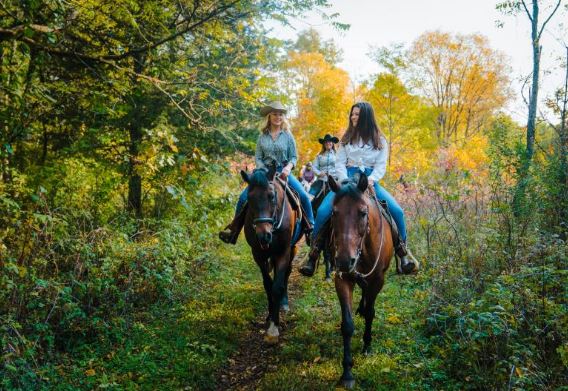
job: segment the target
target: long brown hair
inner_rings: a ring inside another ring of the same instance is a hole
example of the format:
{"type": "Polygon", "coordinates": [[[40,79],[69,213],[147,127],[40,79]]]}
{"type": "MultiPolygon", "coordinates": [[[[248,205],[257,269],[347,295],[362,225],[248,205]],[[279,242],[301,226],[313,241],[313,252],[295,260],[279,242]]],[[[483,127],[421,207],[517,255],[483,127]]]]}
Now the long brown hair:
{"type": "Polygon", "coordinates": [[[344,144],[356,144],[361,139],[365,144],[371,141],[374,149],[383,149],[383,144],[381,139],[382,133],[376,122],[372,106],[367,102],[358,102],[352,106],[349,114],[348,127],[341,141],[344,144]],[[357,126],[353,127],[351,120],[352,111],[356,106],[360,111],[357,126]]]}
{"type": "MultiPolygon", "coordinates": [[[[319,153],[319,155],[320,155],[326,152],[325,145],[325,141],[323,144],[322,142],[322,147],[319,153]]],[[[331,149],[335,152],[336,152],[335,147],[335,143],[334,145],[332,141],[332,147],[331,149]]]]}

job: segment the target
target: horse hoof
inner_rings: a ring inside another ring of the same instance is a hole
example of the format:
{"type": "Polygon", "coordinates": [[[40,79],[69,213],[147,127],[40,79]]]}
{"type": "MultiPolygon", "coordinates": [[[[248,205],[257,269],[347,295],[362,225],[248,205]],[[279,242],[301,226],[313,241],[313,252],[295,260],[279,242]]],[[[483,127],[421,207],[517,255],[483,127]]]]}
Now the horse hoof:
{"type": "Polygon", "coordinates": [[[368,356],[371,354],[371,347],[369,346],[365,346],[364,348],[363,346],[362,353],[363,355],[368,356]]]}
{"type": "Polygon", "coordinates": [[[353,379],[349,380],[340,380],[340,386],[346,389],[350,389],[354,388],[355,384],[355,380],[353,379]]]}
{"type": "Polygon", "coordinates": [[[283,312],[287,313],[291,310],[290,309],[288,304],[282,304],[280,307],[280,308],[283,312]]]}
{"type": "Polygon", "coordinates": [[[279,336],[264,335],[264,341],[269,345],[274,345],[278,344],[279,340],[279,336]]]}

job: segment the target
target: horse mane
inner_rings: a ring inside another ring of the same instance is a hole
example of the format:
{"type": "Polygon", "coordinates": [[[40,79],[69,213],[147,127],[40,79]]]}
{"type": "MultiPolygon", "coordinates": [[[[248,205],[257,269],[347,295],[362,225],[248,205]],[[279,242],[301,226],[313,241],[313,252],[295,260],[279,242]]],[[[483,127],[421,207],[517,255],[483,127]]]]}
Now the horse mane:
{"type": "Polygon", "coordinates": [[[252,186],[257,186],[263,188],[267,188],[269,185],[269,183],[266,170],[262,169],[255,169],[252,173],[249,180],[249,186],[254,187],[252,186]]]}
{"type": "Polygon", "coordinates": [[[362,192],[357,188],[357,184],[350,180],[347,184],[343,185],[335,195],[336,199],[346,196],[356,200],[362,197],[363,196],[363,192],[362,192]]]}

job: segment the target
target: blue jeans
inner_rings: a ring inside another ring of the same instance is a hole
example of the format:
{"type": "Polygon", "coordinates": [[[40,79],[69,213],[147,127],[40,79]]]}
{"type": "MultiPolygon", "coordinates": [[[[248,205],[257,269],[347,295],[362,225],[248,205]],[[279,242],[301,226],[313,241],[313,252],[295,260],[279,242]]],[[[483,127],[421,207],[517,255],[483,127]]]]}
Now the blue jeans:
{"type": "MultiPolygon", "coordinates": [[[[374,189],[379,200],[385,200],[392,215],[397,225],[401,237],[403,241],[406,241],[407,236],[404,216],[404,212],[395,199],[382,187],[376,182],[374,182],[374,189]]],[[[330,191],[326,196],[317,210],[317,216],[313,233],[313,238],[317,238],[318,233],[331,216],[334,197],[335,193],[330,191]]],[[[360,170],[356,167],[348,167],[347,172],[349,177],[351,177],[360,170]]],[[[372,169],[366,168],[365,173],[368,177],[371,173],[372,169]]]]}
{"type": "MultiPolygon", "coordinates": [[[[305,212],[308,220],[313,227],[314,223],[314,218],[310,200],[308,194],[305,190],[300,182],[291,174],[288,177],[288,183],[289,187],[296,191],[300,197],[300,201],[305,212]]],[[[236,215],[238,215],[246,201],[248,196],[248,185],[243,191],[239,197],[236,210],[236,215]]],[[[280,168],[277,172],[281,172],[280,168]]]]}

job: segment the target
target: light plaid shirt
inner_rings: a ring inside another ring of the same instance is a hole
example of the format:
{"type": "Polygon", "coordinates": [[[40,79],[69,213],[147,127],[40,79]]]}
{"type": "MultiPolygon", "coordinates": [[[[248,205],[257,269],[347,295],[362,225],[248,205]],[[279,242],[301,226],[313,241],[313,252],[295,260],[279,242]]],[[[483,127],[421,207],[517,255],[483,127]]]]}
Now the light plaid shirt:
{"type": "Polygon", "coordinates": [[[289,131],[281,130],[274,141],[269,133],[261,133],[257,139],[255,158],[257,168],[266,168],[274,162],[278,166],[283,166],[285,162],[292,163],[295,168],[297,161],[297,153],[296,144],[293,136],[289,131]]]}

